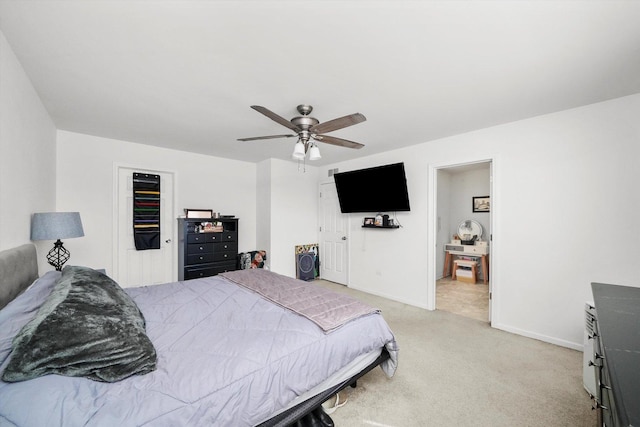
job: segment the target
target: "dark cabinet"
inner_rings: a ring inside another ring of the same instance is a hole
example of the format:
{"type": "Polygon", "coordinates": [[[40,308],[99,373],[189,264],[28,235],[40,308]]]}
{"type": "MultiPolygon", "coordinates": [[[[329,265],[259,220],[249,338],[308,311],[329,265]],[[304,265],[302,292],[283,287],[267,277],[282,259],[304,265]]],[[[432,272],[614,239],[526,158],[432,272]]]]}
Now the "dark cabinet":
{"type": "Polygon", "coordinates": [[[216,275],[222,272],[236,270],[238,250],[238,218],[204,219],[191,219],[179,218],[179,252],[178,256],[179,262],[178,280],[185,280],[216,275]],[[213,222],[222,224],[222,229],[218,228],[213,231],[204,231],[204,224],[213,222]]]}
{"type": "Polygon", "coordinates": [[[594,335],[594,352],[592,364],[595,365],[597,385],[596,407],[598,411],[598,426],[611,427],[640,426],[640,335],[637,328],[640,323],[640,288],[606,284],[592,283],[592,288],[596,313],[594,335]]]}

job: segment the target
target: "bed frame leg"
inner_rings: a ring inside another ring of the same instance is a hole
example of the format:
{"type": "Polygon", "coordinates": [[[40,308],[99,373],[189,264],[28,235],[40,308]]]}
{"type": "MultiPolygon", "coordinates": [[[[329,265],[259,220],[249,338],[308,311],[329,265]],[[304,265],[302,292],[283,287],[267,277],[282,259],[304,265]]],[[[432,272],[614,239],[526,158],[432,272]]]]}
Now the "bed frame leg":
{"type": "Polygon", "coordinates": [[[357,380],[353,382],[349,385],[353,388],[356,388],[357,386],[357,380]]]}

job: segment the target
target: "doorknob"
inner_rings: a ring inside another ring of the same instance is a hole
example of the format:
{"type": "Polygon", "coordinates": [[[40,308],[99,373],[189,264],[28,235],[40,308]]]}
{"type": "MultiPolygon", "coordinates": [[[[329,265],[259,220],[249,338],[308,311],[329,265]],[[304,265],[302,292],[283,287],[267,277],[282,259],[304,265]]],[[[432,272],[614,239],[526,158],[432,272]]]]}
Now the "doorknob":
{"type": "Polygon", "coordinates": [[[345,240],[347,240],[347,238],[348,237],[344,236],[340,239],[345,240]]]}
{"type": "Polygon", "coordinates": [[[170,239],[165,240],[166,243],[171,243],[172,240],[170,239]]]}

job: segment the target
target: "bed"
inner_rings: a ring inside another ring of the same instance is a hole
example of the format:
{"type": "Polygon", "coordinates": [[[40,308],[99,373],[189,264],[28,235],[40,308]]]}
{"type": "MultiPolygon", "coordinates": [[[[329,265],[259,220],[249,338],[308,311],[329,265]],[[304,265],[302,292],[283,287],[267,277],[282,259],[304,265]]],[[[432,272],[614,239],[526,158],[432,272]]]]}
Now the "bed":
{"type": "MultiPolygon", "coordinates": [[[[66,302],[75,291],[81,298],[92,296],[93,278],[113,282],[101,273],[81,267],[67,267],[61,272],[50,271],[38,279],[35,248],[29,244],[0,253],[0,373],[10,381],[0,380],[0,425],[19,426],[93,425],[147,426],[208,425],[251,426],[322,425],[332,425],[330,418],[322,412],[321,404],[340,390],[354,384],[359,377],[378,366],[391,378],[397,366],[398,347],[393,334],[379,311],[315,285],[278,275],[265,270],[245,270],[207,278],[136,288],[113,287],[119,297],[133,301],[130,309],[141,313],[143,334],[137,329],[136,339],[149,339],[151,355],[140,356],[137,351],[146,346],[137,341],[130,351],[112,351],[115,358],[135,360],[134,374],[119,369],[80,376],[55,369],[25,380],[7,374],[24,359],[17,344],[35,320],[52,314],[47,308],[63,283],[73,283],[63,293],[66,302]]],[[[121,331],[110,334],[103,350],[121,339],[121,331]]],[[[63,324],[81,336],[83,328],[64,318],[63,324]]],[[[110,328],[94,328],[105,337],[110,328]]],[[[42,339],[62,345],[48,335],[42,339]]],[[[32,335],[29,344],[40,342],[32,335]]]]}

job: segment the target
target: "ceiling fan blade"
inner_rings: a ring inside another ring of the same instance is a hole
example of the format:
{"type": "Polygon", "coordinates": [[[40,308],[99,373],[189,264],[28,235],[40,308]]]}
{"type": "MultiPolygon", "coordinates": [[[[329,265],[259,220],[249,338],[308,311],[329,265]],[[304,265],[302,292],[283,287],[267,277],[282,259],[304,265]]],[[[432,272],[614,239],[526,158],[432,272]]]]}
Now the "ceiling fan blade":
{"type": "Polygon", "coordinates": [[[301,130],[290,122],[290,121],[280,116],[266,108],[261,106],[254,105],[250,107],[271,119],[276,122],[296,132],[300,132],[301,130]]]}
{"type": "Polygon", "coordinates": [[[314,139],[321,142],[340,146],[349,148],[360,149],[364,147],[364,145],[359,143],[327,135],[315,135],[314,139]]]}
{"type": "Polygon", "coordinates": [[[366,120],[366,117],[360,113],[353,114],[338,118],[313,126],[309,129],[311,133],[321,134],[344,128],[350,126],[360,123],[366,120]]]}
{"type": "Polygon", "coordinates": [[[256,140],[273,139],[280,138],[297,137],[298,135],[289,134],[286,134],[282,135],[278,135],[264,136],[256,137],[242,138],[236,139],[239,141],[251,141],[256,140]]]}

